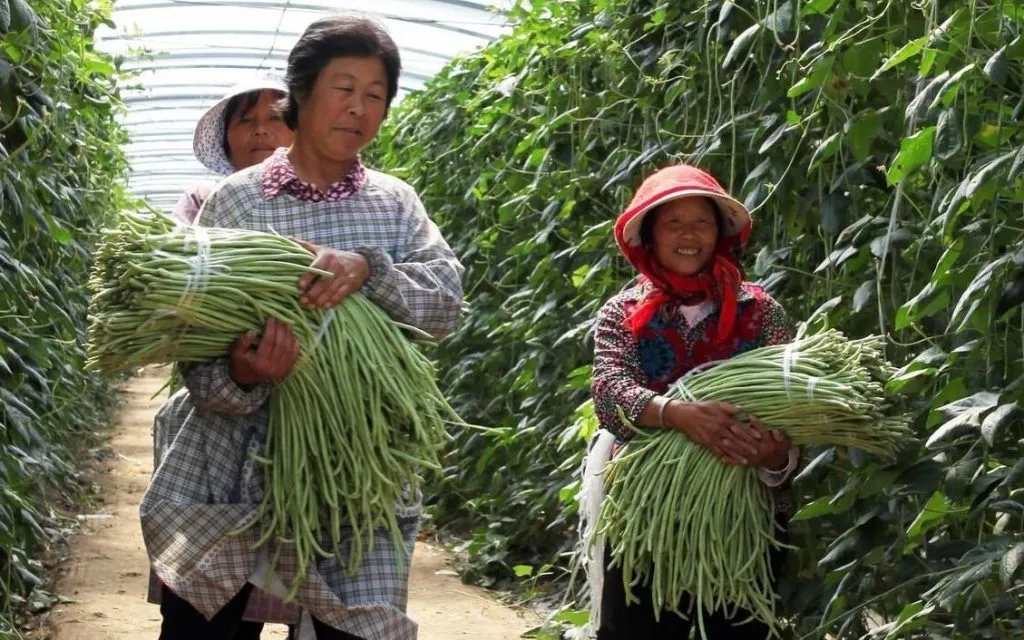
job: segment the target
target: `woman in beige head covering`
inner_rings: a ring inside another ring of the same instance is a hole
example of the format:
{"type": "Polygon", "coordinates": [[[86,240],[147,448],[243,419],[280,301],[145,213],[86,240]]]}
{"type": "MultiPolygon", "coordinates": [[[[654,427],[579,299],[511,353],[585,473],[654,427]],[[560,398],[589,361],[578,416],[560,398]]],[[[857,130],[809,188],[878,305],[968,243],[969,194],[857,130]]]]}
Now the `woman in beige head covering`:
{"type": "MultiPolygon", "coordinates": [[[[194,133],[193,148],[195,156],[206,168],[223,177],[265,161],[277,148],[290,146],[294,137],[292,131],[285,125],[277,108],[277,103],[286,96],[287,90],[282,80],[272,76],[261,76],[235,86],[200,118],[194,133]]],[[[206,198],[216,185],[211,182],[202,182],[188,187],[173,209],[172,214],[188,224],[192,223],[206,198]]]]}
{"type": "MultiPolygon", "coordinates": [[[[285,125],[277,108],[278,103],[288,94],[283,80],[273,76],[261,75],[236,85],[201,117],[194,132],[193,147],[195,156],[207,169],[223,177],[261,163],[272,155],[278,148],[291,146],[294,133],[285,125]]],[[[287,606],[277,598],[261,593],[252,598],[244,618],[230,640],[259,640],[265,622],[289,624],[292,628],[290,637],[294,636],[300,609],[296,606],[287,606]]],[[[193,223],[203,203],[216,186],[215,182],[203,181],[188,187],[173,208],[171,215],[188,224],[193,223]]],[[[175,435],[162,427],[166,421],[156,420],[154,441],[156,460],[160,461],[175,435]]],[[[149,595],[149,602],[161,604],[162,583],[151,573],[149,595]]]]}

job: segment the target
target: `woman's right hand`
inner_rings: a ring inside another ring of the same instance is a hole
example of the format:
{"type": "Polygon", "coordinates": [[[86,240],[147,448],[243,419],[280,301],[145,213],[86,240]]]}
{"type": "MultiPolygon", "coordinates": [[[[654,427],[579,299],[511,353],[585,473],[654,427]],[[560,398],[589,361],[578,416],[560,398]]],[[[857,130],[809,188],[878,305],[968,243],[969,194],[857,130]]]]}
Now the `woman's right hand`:
{"type": "Polygon", "coordinates": [[[239,385],[253,385],[263,381],[277,381],[286,377],[291,371],[299,356],[300,345],[289,325],[270,316],[266,321],[262,337],[256,344],[257,332],[250,331],[242,335],[236,342],[230,355],[229,373],[232,379],[239,385]]]}
{"type": "Polygon", "coordinates": [[[742,411],[739,407],[723,402],[688,402],[672,400],[665,409],[665,426],[682,432],[695,442],[708,449],[725,462],[729,464],[748,464],[747,459],[736,444],[736,437],[730,438],[730,434],[736,435],[738,429],[747,429],[746,425],[736,420],[734,416],[742,411]]]}

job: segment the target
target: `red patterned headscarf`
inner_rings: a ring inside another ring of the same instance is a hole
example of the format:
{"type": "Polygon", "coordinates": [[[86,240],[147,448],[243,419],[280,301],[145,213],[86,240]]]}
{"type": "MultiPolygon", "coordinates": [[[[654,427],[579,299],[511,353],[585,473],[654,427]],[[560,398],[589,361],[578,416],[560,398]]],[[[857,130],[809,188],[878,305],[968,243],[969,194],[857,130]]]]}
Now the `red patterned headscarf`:
{"type": "Polygon", "coordinates": [[[689,165],[677,165],[660,170],[645,180],[638,190],[629,206],[618,218],[615,225],[615,238],[623,254],[652,286],[651,290],[626,319],[626,325],[635,336],[652,320],[665,303],[677,298],[701,293],[707,299],[717,299],[721,306],[716,338],[719,342],[731,336],[737,312],[737,294],[740,288],[742,277],[734,249],[744,244],[749,236],[752,220],[750,214],[742,204],[727,193],[710,173],[689,165]],[[641,229],[644,216],[666,202],[685,197],[707,197],[716,204],[722,220],[718,243],[710,263],[697,275],[686,277],[670,272],[661,265],[642,243],[641,229]]]}

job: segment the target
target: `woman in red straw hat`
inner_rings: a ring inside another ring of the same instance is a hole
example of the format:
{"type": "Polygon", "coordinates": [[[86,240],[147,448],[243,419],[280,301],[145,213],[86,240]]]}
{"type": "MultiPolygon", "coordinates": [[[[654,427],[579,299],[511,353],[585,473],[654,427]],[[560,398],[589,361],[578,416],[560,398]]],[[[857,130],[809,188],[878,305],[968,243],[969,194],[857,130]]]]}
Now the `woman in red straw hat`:
{"type": "MultiPolygon", "coordinates": [[[[646,179],[615,226],[615,238],[624,255],[642,276],[637,283],[609,300],[601,310],[596,331],[591,395],[602,428],[588,455],[583,501],[584,529],[592,531],[603,490],[597,473],[609,458],[634,432],[620,421],[619,410],[637,427],[677,429],[727,463],[756,466],[764,483],[780,492],[775,502],[782,514],[790,508],[783,490],[800,456],[781,432],[766,430],[753,416],[745,423],[736,418],[741,408],[720,402],[686,402],[661,395],[686,372],[704,363],[725,359],[754,348],[790,341],[793,332],[782,307],[761,288],[745,281],[736,254],[750,235],[751,214],[708,173],[688,165],[665,168],[646,179]]],[[[592,601],[592,628],[599,640],[689,637],[690,622],[665,611],[656,622],[649,590],[640,585],[633,591],[642,601],[627,605],[621,571],[610,567],[600,539],[588,554],[592,601]]],[[[720,611],[704,618],[709,638],[763,640],[769,628],[742,611],[732,619],[720,611]]],[[[689,610],[689,595],[685,596],[678,610],[689,610]]]]}

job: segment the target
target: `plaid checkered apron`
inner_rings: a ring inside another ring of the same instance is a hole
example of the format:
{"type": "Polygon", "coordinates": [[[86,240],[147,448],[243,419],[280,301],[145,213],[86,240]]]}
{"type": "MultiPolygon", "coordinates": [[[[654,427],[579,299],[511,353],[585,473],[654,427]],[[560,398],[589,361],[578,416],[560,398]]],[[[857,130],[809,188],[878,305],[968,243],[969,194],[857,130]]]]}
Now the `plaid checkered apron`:
{"type": "MultiPolygon", "coordinates": [[[[152,480],[140,508],[144,538],[155,578],[210,618],[248,582],[259,562],[258,552],[251,548],[259,534],[259,526],[239,535],[228,535],[253,518],[263,495],[263,472],[252,456],[262,456],[268,426],[270,386],[267,382],[245,391],[230,379],[226,359],[188,367],[184,386],[158,413],[155,438],[157,460],[152,480]]],[[[370,276],[361,291],[394,319],[441,337],[453,329],[462,308],[461,265],[426,214],[412,187],[390,176],[370,170],[360,191],[339,201],[307,202],[284,192],[265,198],[258,165],[225,179],[204,204],[198,223],[205,226],[236,227],[294,236],[313,243],[361,253],[370,263],[370,276]]],[[[259,621],[296,623],[300,606],[325,623],[368,640],[415,640],[417,626],[405,613],[410,562],[420,517],[419,490],[410,486],[415,495],[408,508],[396,507],[404,550],[396,549],[388,532],[378,531],[372,551],[364,553],[361,569],[352,577],[335,558],[319,559],[308,572],[294,607],[257,590],[251,599],[245,618],[259,621]]],[[[275,573],[287,585],[295,575],[296,557],[284,547],[275,573]]],[[[349,551],[347,540],[340,546],[343,556],[349,551]]]]}

